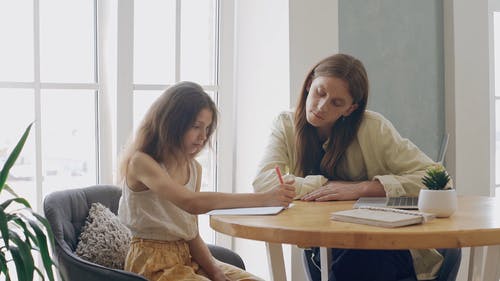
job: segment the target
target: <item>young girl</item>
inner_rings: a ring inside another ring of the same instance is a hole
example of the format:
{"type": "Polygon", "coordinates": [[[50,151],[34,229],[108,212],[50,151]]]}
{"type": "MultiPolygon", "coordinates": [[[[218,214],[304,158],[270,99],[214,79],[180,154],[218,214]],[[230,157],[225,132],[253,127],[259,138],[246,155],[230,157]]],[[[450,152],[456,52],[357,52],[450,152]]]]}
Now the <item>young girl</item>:
{"type": "Polygon", "coordinates": [[[124,153],[120,167],[120,172],[123,191],[119,207],[119,217],[130,229],[133,236],[125,264],[125,270],[135,272],[151,280],[262,280],[247,272],[214,259],[199,234],[196,214],[201,214],[214,209],[240,207],[269,206],[288,206],[296,194],[293,187],[284,184],[265,193],[233,194],[210,192],[200,192],[202,170],[201,166],[194,158],[203,148],[209,140],[215,129],[217,121],[217,112],[215,104],[199,85],[189,82],[181,82],[167,89],[152,105],[142,122],[132,142],[124,153]]]}
{"type": "MultiPolygon", "coordinates": [[[[368,196],[418,196],[420,189],[425,187],[420,181],[426,169],[435,163],[411,142],[401,137],[391,123],[380,114],[366,109],[369,86],[367,74],[363,65],[358,59],[346,54],[337,54],[326,58],[317,63],[306,76],[295,111],[281,113],[275,121],[271,137],[253,184],[255,191],[262,192],[270,190],[279,183],[273,176],[274,166],[279,165],[283,171],[291,173],[284,178],[295,178],[296,198],[309,201],[352,200],[368,196]]],[[[423,250],[402,250],[394,251],[333,249],[332,255],[331,280],[386,281],[406,279],[404,280],[429,280],[435,277],[442,261],[442,257],[435,249],[423,250]]],[[[305,251],[311,274],[319,281],[319,248],[305,251]]]]}

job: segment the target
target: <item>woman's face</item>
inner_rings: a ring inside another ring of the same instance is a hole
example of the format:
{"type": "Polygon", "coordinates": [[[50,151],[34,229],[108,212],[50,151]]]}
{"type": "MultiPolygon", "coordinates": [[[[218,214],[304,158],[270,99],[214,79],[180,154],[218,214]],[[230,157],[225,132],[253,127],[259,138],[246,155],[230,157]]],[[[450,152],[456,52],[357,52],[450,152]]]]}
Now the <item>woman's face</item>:
{"type": "Polygon", "coordinates": [[[317,128],[322,133],[329,135],[330,130],[333,125],[340,117],[349,115],[357,108],[357,104],[353,104],[353,100],[348,90],[348,85],[344,80],[334,77],[319,76],[312,80],[306,102],[306,116],[308,123],[317,128]]]}
{"type": "Polygon", "coordinates": [[[199,152],[202,150],[205,144],[212,120],[213,114],[209,109],[205,108],[200,111],[195,121],[185,134],[183,140],[183,146],[186,153],[191,156],[195,156],[199,152]]]}

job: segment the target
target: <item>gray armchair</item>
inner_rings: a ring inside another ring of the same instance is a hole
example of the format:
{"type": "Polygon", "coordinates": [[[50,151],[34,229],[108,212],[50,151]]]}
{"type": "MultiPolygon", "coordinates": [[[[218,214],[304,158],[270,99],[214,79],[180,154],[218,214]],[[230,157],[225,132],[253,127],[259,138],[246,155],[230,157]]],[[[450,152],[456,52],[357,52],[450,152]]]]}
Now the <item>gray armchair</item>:
{"type": "MultiPolygon", "coordinates": [[[[55,236],[55,248],[53,252],[59,266],[59,270],[62,277],[67,281],[90,281],[94,280],[121,281],[148,281],[144,277],[127,271],[108,268],[85,260],[81,258],[74,253],[78,242],[78,238],[87,218],[92,203],[98,202],[109,208],[113,213],[117,213],[118,205],[121,194],[121,189],[115,186],[107,185],[90,186],[90,187],[54,192],[46,196],[43,205],[45,215],[50,224],[55,236]]],[[[223,262],[245,269],[244,263],[239,255],[232,251],[215,245],[209,245],[209,249],[214,257],[223,262]]]]}

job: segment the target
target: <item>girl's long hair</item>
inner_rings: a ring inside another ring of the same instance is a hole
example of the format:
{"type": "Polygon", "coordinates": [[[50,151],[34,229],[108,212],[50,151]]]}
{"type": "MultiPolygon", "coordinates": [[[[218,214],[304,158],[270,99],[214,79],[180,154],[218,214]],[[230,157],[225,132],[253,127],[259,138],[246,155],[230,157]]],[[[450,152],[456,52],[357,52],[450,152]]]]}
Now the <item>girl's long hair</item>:
{"type": "Polygon", "coordinates": [[[295,173],[296,175],[305,176],[315,174],[320,174],[330,179],[339,179],[337,165],[342,159],[348,147],[354,139],[361,123],[366,108],[369,89],[367,74],[363,65],[358,59],[346,54],[336,54],[322,60],[311,69],[307,75],[302,87],[295,113],[296,145],[297,160],[295,173]],[[334,124],[331,129],[328,144],[324,152],[322,145],[315,127],[308,123],[306,117],[306,102],[310,86],[315,77],[333,77],[341,79],[347,83],[349,92],[353,100],[353,103],[358,105],[357,109],[348,116],[339,118],[334,124]]]}
{"type": "Polygon", "coordinates": [[[191,82],[180,82],[165,90],[155,101],[151,106],[145,115],[135,135],[135,138],[130,141],[123,153],[120,161],[119,172],[119,178],[123,179],[126,174],[129,161],[133,154],[138,151],[145,153],[149,155],[158,162],[162,162],[166,154],[177,159],[187,158],[187,156],[183,151],[183,137],[195,122],[198,115],[203,109],[209,109],[212,113],[212,122],[209,127],[204,145],[209,142],[214,131],[217,125],[217,109],[213,101],[208,94],[203,91],[202,87],[195,83],[191,82]]]}

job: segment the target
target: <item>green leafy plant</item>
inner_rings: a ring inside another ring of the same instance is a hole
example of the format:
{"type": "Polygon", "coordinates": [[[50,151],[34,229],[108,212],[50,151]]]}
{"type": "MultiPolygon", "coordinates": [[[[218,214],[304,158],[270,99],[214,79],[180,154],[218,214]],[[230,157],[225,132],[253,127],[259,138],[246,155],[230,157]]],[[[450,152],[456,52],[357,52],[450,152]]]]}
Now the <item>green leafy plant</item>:
{"type": "Polygon", "coordinates": [[[32,210],[30,205],[27,200],[18,196],[14,191],[6,182],[10,170],[13,166],[19,155],[27,139],[33,123],[31,123],[26,129],[24,133],[12,152],[8,157],[0,172],[0,194],[5,190],[12,194],[13,198],[6,200],[0,204],[0,279],[5,278],[6,281],[13,280],[8,265],[12,261],[15,265],[18,281],[32,281],[35,275],[35,271],[44,281],[46,276],[50,280],[55,280],[53,268],[54,264],[49,252],[49,245],[54,246],[53,234],[49,224],[46,219],[32,210]],[[37,251],[42,258],[43,268],[37,267],[33,256],[37,251]]]}
{"type": "Polygon", "coordinates": [[[428,189],[433,190],[442,190],[446,189],[447,185],[450,180],[450,177],[445,168],[441,165],[433,165],[426,170],[426,175],[422,178],[422,182],[428,189]]]}

